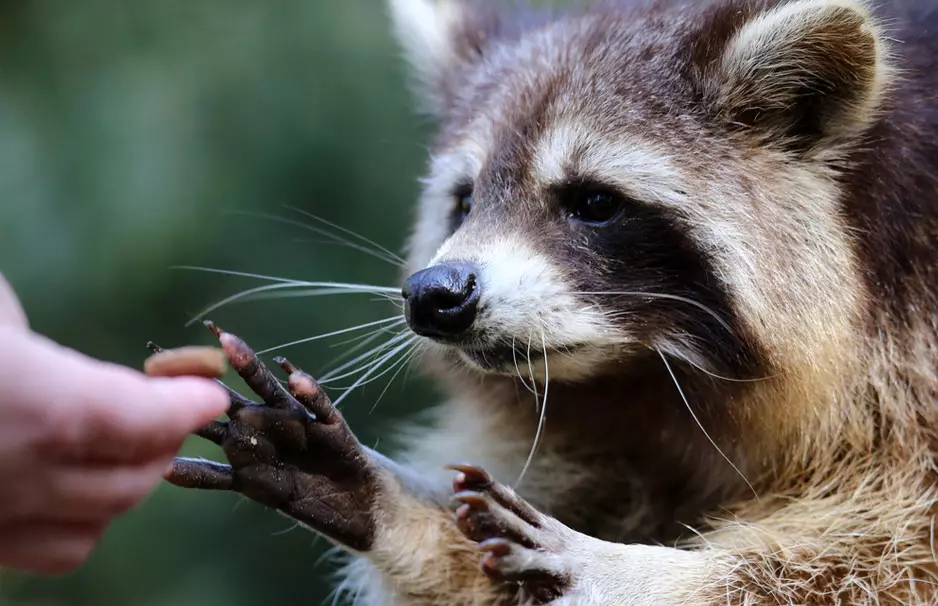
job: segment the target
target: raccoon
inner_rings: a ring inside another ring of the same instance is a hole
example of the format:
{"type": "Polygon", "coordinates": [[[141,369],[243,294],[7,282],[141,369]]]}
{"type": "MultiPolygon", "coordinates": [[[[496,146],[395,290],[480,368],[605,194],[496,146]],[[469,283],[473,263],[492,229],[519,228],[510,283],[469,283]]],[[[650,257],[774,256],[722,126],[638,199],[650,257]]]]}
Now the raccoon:
{"type": "Polygon", "coordinates": [[[407,446],[394,461],[360,444],[313,377],[279,359],[291,379],[284,391],[243,340],[214,327],[232,364],[266,403],[256,405],[233,393],[230,420],[199,433],[221,445],[231,465],[179,459],[168,479],[182,487],[236,490],[322,533],[350,555],[339,590],[353,601],[368,605],[610,604],[938,604],[935,519],[938,496],[938,6],[931,0],[871,6],[857,0],[607,1],[558,10],[479,0],[388,0],[391,22],[411,67],[421,110],[437,122],[401,291],[407,325],[424,343],[421,366],[447,393],[430,426],[403,432],[407,446]]]}

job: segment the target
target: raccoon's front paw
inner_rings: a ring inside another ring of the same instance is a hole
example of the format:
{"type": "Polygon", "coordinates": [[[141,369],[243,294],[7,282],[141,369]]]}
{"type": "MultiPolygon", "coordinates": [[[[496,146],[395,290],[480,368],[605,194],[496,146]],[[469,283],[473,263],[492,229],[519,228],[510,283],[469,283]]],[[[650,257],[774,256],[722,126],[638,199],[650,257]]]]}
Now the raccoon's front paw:
{"type": "Polygon", "coordinates": [[[481,561],[482,570],[493,580],[518,585],[534,603],[544,604],[562,597],[573,581],[573,562],[565,555],[566,529],[555,520],[542,514],[507,487],[496,482],[482,469],[469,465],[453,465],[448,468],[459,472],[454,481],[455,499],[461,504],[456,511],[457,526],[466,537],[478,543],[484,554],[481,561]]]}
{"type": "Polygon", "coordinates": [[[210,461],[178,458],[167,478],[173,484],[187,488],[236,491],[264,505],[276,509],[354,550],[365,551],[371,547],[375,533],[375,497],[380,489],[379,469],[350,430],[342,416],[313,378],[281,358],[275,360],[289,375],[287,391],[245,342],[207,322],[208,326],[220,341],[230,364],[264,403],[252,402],[229,389],[231,404],[227,414],[229,422],[215,422],[197,434],[220,445],[231,465],[224,465],[210,461]]]}

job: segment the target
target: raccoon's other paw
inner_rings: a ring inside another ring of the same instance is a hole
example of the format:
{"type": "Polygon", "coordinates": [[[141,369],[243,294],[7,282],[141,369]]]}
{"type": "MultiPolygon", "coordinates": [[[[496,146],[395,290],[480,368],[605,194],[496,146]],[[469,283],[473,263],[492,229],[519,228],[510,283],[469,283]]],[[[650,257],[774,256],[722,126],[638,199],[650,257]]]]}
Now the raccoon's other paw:
{"type": "Polygon", "coordinates": [[[454,481],[455,500],[461,504],[456,511],[456,523],[462,533],[471,540],[477,542],[484,553],[481,562],[482,570],[493,580],[517,585],[536,604],[544,604],[561,598],[573,582],[575,562],[565,554],[567,528],[551,518],[540,513],[509,488],[496,482],[482,469],[469,465],[452,465],[448,468],[459,472],[454,481]]]}
{"type": "Polygon", "coordinates": [[[314,379],[282,358],[275,360],[289,375],[287,391],[245,342],[207,322],[209,328],[219,340],[229,363],[264,403],[252,402],[230,389],[229,421],[213,423],[196,434],[222,447],[230,465],[201,460],[178,458],[167,478],[170,483],[187,488],[236,491],[268,507],[274,508],[346,546],[359,551],[368,551],[374,540],[376,498],[383,486],[379,469],[351,431],[342,416],[314,379]]]}

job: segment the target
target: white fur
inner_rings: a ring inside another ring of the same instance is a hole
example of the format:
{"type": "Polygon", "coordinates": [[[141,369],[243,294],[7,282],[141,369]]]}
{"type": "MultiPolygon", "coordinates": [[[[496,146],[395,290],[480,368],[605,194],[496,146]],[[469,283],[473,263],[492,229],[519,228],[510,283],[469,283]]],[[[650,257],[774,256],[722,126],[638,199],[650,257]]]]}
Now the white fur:
{"type": "MultiPolygon", "coordinates": [[[[568,346],[589,344],[589,349],[574,357],[561,354],[547,357],[551,377],[572,379],[595,372],[596,365],[602,358],[601,347],[622,343],[620,338],[613,339],[603,312],[570,293],[575,290],[550,258],[527,245],[523,233],[499,233],[481,241],[459,231],[455,236],[446,241],[428,265],[454,261],[472,261],[479,265],[480,311],[475,327],[496,337],[502,345],[510,345],[513,341],[524,350],[530,345],[532,372],[537,380],[544,378],[543,351],[568,346]]],[[[504,370],[515,372],[513,367],[504,370]]]]}
{"type": "Polygon", "coordinates": [[[708,581],[707,571],[711,564],[703,554],[655,546],[629,545],[602,542],[577,533],[577,540],[568,546],[563,559],[574,564],[579,575],[572,588],[559,600],[552,602],[554,606],[650,606],[693,604],[692,598],[696,590],[705,586],[708,581]]]}
{"type": "Polygon", "coordinates": [[[548,130],[542,137],[539,143],[535,163],[538,179],[544,186],[560,182],[571,175],[591,177],[600,182],[614,185],[638,199],[649,201],[667,200],[674,204],[680,204],[684,197],[679,191],[682,182],[686,182],[676,167],[673,155],[666,150],[638,136],[611,140],[605,139],[590,125],[567,120],[559,123],[548,130]]]}
{"type": "Polygon", "coordinates": [[[432,106],[439,103],[439,99],[434,98],[433,88],[444,70],[456,60],[453,44],[452,28],[460,22],[463,8],[459,0],[389,0],[392,23],[399,41],[417,77],[424,86],[423,97],[432,106]]]}

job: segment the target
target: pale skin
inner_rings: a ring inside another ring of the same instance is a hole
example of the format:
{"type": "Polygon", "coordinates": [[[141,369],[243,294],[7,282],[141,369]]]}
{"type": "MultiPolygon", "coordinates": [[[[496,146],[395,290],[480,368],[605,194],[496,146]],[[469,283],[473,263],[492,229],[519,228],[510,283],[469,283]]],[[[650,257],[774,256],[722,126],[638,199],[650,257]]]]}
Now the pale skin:
{"type": "Polygon", "coordinates": [[[30,330],[26,315],[11,287],[0,274],[0,481],[4,487],[0,501],[0,566],[48,576],[73,572],[86,562],[113,521],[146,500],[159,485],[187,436],[224,412],[229,404],[225,389],[204,377],[152,378],[134,370],[91,358],[62,346],[30,330]]]}

